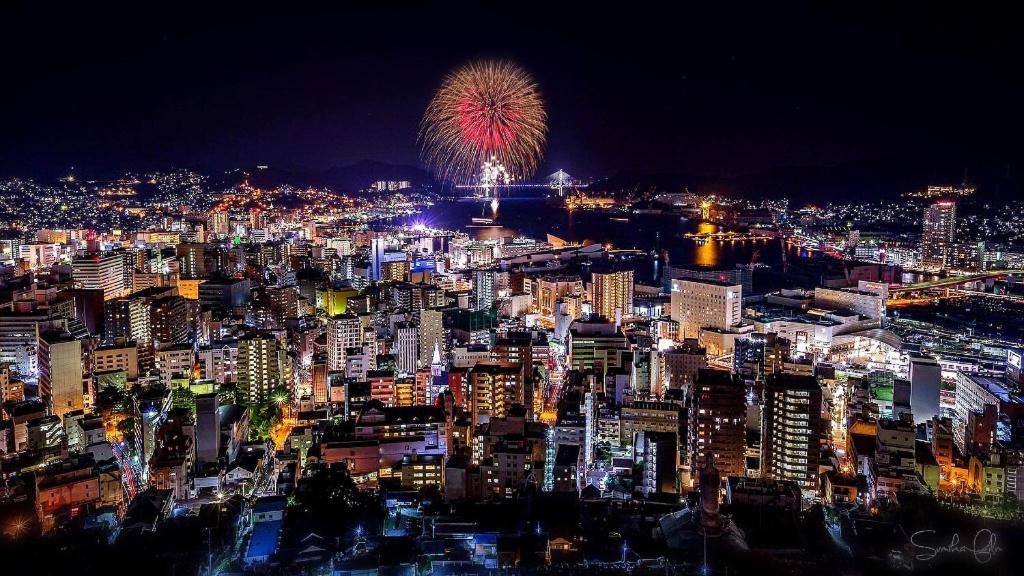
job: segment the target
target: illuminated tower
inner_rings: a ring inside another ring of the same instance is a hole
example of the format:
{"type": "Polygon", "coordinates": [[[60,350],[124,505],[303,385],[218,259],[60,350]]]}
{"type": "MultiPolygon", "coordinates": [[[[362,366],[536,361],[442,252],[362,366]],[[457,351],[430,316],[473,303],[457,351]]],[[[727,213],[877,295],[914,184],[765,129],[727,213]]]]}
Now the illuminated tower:
{"type": "Polygon", "coordinates": [[[621,325],[623,317],[631,315],[633,307],[634,287],[634,271],[628,270],[597,272],[592,272],[591,297],[593,311],[609,320],[621,325]]]}
{"type": "Polygon", "coordinates": [[[922,221],[921,254],[921,263],[928,267],[939,268],[944,268],[949,265],[955,240],[956,205],[953,201],[944,200],[936,202],[925,209],[922,221]]]}

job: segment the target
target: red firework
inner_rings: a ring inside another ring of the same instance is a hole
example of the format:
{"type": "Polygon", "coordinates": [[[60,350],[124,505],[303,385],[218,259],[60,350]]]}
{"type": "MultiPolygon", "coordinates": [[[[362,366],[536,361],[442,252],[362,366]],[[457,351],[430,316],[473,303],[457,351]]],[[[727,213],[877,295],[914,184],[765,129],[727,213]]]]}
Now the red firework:
{"type": "Polygon", "coordinates": [[[535,171],[546,141],[546,113],[535,83],[528,73],[514,64],[504,61],[482,61],[469,64],[448,75],[429,105],[422,121],[419,138],[425,160],[440,178],[457,183],[469,183],[483,163],[492,159],[502,164],[516,180],[528,177],[535,171]]]}

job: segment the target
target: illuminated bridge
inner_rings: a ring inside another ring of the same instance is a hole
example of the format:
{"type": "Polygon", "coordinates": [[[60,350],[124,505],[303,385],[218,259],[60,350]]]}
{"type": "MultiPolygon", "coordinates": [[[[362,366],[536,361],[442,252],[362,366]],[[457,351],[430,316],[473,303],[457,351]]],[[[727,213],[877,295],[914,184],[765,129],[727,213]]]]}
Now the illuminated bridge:
{"type": "Polygon", "coordinates": [[[1024,274],[1024,270],[1000,270],[961,276],[953,276],[930,281],[893,287],[888,288],[890,297],[936,288],[949,287],[970,282],[1006,276],[1019,275],[1024,274]]]}

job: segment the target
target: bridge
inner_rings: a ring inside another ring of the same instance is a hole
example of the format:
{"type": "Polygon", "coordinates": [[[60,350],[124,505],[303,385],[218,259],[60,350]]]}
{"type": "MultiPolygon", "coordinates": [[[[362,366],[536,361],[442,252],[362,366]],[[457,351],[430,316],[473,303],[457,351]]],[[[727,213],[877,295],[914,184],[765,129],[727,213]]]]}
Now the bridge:
{"type": "MultiPolygon", "coordinates": [[[[496,186],[504,189],[529,188],[546,188],[557,192],[559,196],[563,196],[565,188],[586,188],[587,184],[580,181],[561,169],[556,172],[549,175],[542,181],[524,182],[511,182],[496,186]]],[[[487,188],[488,185],[480,183],[472,184],[456,184],[455,189],[476,189],[487,188]]]]}
{"type": "Polygon", "coordinates": [[[890,297],[899,294],[904,294],[936,288],[948,287],[971,282],[1006,276],[1019,275],[1024,274],[1024,270],[1014,269],[1012,270],[996,270],[962,276],[952,276],[929,281],[889,288],[889,293],[890,297]]]}

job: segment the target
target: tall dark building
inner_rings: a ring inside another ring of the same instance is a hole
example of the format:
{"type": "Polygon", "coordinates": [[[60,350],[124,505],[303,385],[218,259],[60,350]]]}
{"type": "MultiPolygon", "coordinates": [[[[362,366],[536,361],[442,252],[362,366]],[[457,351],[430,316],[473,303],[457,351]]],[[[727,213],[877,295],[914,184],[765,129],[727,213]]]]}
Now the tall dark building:
{"type": "Polygon", "coordinates": [[[746,387],[743,380],[724,370],[703,369],[698,372],[694,383],[689,418],[689,459],[696,478],[696,472],[706,461],[705,455],[712,452],[715,463],[723,478],[730,476],[743,476],[745,469],[745,423],[746,419],[745,396],[746,387]]]}
{"type": "Polygon", "coordinates": [[[820,438],[824,430],[824,422],[821,416],[822,404],[822,390],[814,376],[781,373],[768,376],[766,383],[762,427],[762,450],[761,467],[763,476],[780,480],[789,480],[798,483],[802,489],[816,491],[818,484],[818,468],[820,452],[820,438]]]}

